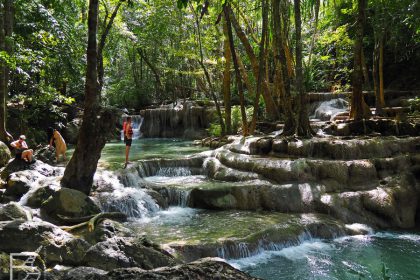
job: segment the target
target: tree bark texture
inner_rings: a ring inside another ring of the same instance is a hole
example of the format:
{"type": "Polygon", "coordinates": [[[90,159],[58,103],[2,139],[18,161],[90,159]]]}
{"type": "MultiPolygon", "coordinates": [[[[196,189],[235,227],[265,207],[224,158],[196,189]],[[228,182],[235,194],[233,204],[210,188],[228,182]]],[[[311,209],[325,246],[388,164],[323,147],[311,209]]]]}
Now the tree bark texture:
{"type": "Polygon", "coordinates": [[[105,46],[107,37],[108,37],[110,31],[117,14],[119,9],[121,6],[123,1],[126,1],[124,0],[120,0],[115,7],[108,22],[106,24],[107,17],[104,19],[105,27],[101,36],[101,38],[98,47],[98,51],[97,55],[98,61],[97,68],[98,66],[98,73],[99,89],[101,92],[103,85],[104,74],[103,57],[103,50],[105,46]]]}
{"type": "Polygon", "coordinates": [[[228,4],[225,4],[224,8],[223,6],[227,30],[230,50],[234,66],[236,78],[236,82],[239,93],[242,124],[242,132],[244,136],[248,136],[248,127],[246,113],[244,96],[242,83],[240,71],[239,69],[238,58],[237,58],[234,46],[233,35],[228,4]]]}
{"type": "Polygon", "coordinates": [[[231,90],[230,86],[231,82],[231,72],[230,74],[232,56],[231,53],[229,39],[228,28],[226,20],[223,23],[224,45],[225,68],[223,74],[223,81],[222,90],[224,101],[225,112],[226,134],[232,134],[231,109],[231,95],[230,90],[231,90]]]}
{"type": "Polygon", "coordinates": [[[97,41],[96,37],[97,33],[98,13],[98,0],[89,0],[88,23],[87,69],[86,72],[84,112],[82,124],[79,132],[77,144],[75,151],[65,170],[64,175],[61,181],[61,186],[78,190],[88,195],[91,189],[95,172],[97,168],[97,164],[106,141],[109,132],[114,128],[116,120],[116,114],[110,110],[102,109],[99,102],[100,91],[97,77],[97,41]]]}
{"type": "MultiPolygon", "coordinates": [[[[10,56],[12,52],[12,46],[13,18],[13,0],[2,0],[0,3],[0,51],[4,51],[6,54],[10,56]]],[[[12,137],[7,131],[7,100],[9,77],[10,70],[5,61],[0,60],[0,140],[6,143],[10,141],[12,137]]]]}
{"type": "MultiPolygon", "coordinates": [[[[232,25],[245,50],[250,61],[254,76],[257,79],[259,71],[258,61],[253,49],[246,35],[243,31],[241,27],[236,19],[232,10],[229,6],[229,13],[232,25]]],[[[278,114],[276,106],[274,102],[268,82],[266,79],[263,79],[262,84],[263,90],[262,92],[264,99],[266,107],[266,111],[269,117],[273,119],[278,119],[278,114]]]]}
{"type": "Polygon", "coordinates": [[[284,131],[292,131],[295,126],[295,120],[291,105],[290,86],[286,85],[289,81],[286,58],[283,47],[284,38],[282,38],[282,23],[280,11],[280,0],[272,0],[272,4],[273,14],[272,16],[274,32],[273,35],[274,40],[273,45],[275,68],[275,88],[278,92],[280,100],[280,106],[282,110],[284,122],[284,131]]]}
{"type": "Polygon", "coordinates": [[[215,104],[216,110],[221,128],[222,134],[223,136],[226,132],[226,129],[221,109],[216,96],[214,87],[210,77],[210,75],[204,63],[204,57],[202,47],[201,36],[201,32],[200,28],[199,19],[195,9],[190,5],[191,10],[194,14],[197,31],[198,42],[199,46],[199,50],[200,58],[199,63],[203,70],[205,75],[206,82],[208,83],[209,89],[209,94],[213,100],[215,104]]]}
{"type": "Polygon", "coordinates": [[[295,132],[297,136],[308,137],[312,137],[312,131],[310,126],[308,113],[307,108],[307,98],[305,92],[303,81],[303,74],[302,51],[301,26],[301,17],[300,0],[294,0],[295,19],[296,37],[296,87],[298,94],[299,98],[298,109],[298,118],[296,132],[295,132]]]}
{"type": "MultiPolygon", "coordinates": [[[[257,117],[258,119],[259,100],[261,93],[263,80],[267,82],[267,78],[263,76],[265,76],[265,68],[266,60],[265,49],[267,42],[268,17],[268,5],[267,0],[262,0],[262,14],[263,18],[262,27],[262,35],[259,48],[259,54],[257,82],[256,91],[256,95],[254,101],[252,122],[250,128],[250,134],[254,134],[256,127],[257,117]]],[[[272,95],[270,93],[271,97],[272,99],[272,95]]],[[[274,99],[273,102],[274,104],[274,99]]]]}
{"type": "Polygon", "coordinates": [[[356,23],[356,37],[354,45],[354,56],[353,77],[352,86],[353,84],[351,104],[350,117],[355,120],[360,120],[364,118],[368,118],[370,111],[367,105],[364,101],[362,89],[363,83],[362,60],[361,56],[363,45],[363,40],[366,0],[358,0],[358,11],[356,23]]]}

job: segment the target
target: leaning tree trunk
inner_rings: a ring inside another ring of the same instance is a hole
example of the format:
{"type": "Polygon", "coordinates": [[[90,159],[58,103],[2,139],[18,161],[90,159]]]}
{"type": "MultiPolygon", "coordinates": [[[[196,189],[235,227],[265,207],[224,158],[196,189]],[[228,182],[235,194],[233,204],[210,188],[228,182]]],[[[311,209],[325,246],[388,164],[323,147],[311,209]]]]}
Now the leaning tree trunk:
{"type": "Polygon", "coordinates": [[[114,126],[116,121],[116,115],[110,110],[101,108],[99,100],[100,93],[98,81],[97,68],[97,40],[98,0],[89,0],[88,25],[87,65],[85,87],[85,99],[83,119],[82,125],[79,132],[77,144],[75,151],[65,170],[64,175],[61,181],[61,186],[79,190],[89,195],[91,189],[99,158],[106,141],[108,134],[114,126]]]}
{"type": "Polygon", "coordinates": [[[361,55],[363,46],[363,34],[365,14],[365,10],[366,0],[358,0],[358,13],[356,25],[356,37],[354,45],[354,57],[353,82],[352,80],[353,88],[353,92],[351,102],[350,118],[352,118],[355,120],[360,120],[364,118],[368,118],[370,114],[370,111],[366,103],[364,102],[362,89],[363,83],[362,59],[361,55]]]}
{"type": "MultiPolygon", "coordinates": [[[[13,0],[4,0],[0,2],[0,52],[4,51],[6,55],[11,55],[12,49],[11,38],[13,30],[13,0]]],[[[7,131],[6,127],[7,113],[7,99],[9,76],[9,68],[6,63],[6,62],[0,59],[0,141],[7,142],[11,139],[11,135],[7,131]]]]}
{"type": "Polygon", "coordinates": [[[297,120],[296,135],[304,137],[312,137],[313,133],[310,126],[308,113],[307,108],[307,97],[305,93],[303,82],[303,75],[302,52],[301,27],[301,21],[300,0],[294,0],[295,19],[296,31],[296,87],[298,94],[298,101],[299,99],[297,120]]]}

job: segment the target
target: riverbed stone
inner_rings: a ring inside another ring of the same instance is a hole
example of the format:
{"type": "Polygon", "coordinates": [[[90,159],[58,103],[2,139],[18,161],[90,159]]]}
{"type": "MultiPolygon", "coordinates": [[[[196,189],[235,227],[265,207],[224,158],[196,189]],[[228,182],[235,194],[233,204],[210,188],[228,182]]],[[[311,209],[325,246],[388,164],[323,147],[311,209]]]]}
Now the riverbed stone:
{"type": "Polygon", "coordinates": [[[33,192],[29,194],[27,200],[26,205],[33,208],[40,208],[45,201],[57,191],[61,187],[59,187],[55,185],[47,185],[41,187],[37,189],[33,192]]]}
{"type": "Polygon", "coordinates": [[[50,216],[54,218],[58,215],[69,217],[83,217],[91,215],[100,213],[99,207],[95,204],[91,198],[87,196],[83,193],[77,190],[66,188],[62,188],[57,191],[51,196],[42,204],[41,209],[50,216]]]}
{"type": "Polygon", "coordinates": [[[6,144],[0,141],[0,168],[6,165],[11,158],[11,153],[9,149],[6,144]]]}
{"type": "Polygon", "coordinates": [[[139,239],[131,238],[114,237],[98,243],[91,247],[86,253],[82,262],[88,266],[110,271],[108,270],[125,267],[140,267],[144,269],[151,269],[164,266],[173,265],[175,264],[174,259],[167,254],[164,254],[163,251],[159,250],[143,240],[139,239]]]}
{"type": "Polygon", "coordinates": [[[0,246],[0,250],[7,253],[22,252],[35,252],[38,248],[45,262],[50,263],[58,263],[70,265],[79,265],[86,251],[89,247],[87,242],[64,231],[55,225],[42,221],[31,221],[13,220],[15,221],[0,222],[0,246]]]}
{"type": "Polygon", "coordinates": [[[25,220],[29,220],[31,216],[31,214],[20,205],[19,204],[14,202],[10,202],[10,203],[2,205],[0,205],[0,221],[8,221],[20,219],[25,220]]]}

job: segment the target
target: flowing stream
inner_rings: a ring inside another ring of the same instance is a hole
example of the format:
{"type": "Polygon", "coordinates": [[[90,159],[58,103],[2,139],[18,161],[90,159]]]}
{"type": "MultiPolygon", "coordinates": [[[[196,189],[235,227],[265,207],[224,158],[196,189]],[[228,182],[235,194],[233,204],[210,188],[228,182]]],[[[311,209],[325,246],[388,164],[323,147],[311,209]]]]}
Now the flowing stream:
{"type": "MultiPolygon", "coordinates": [[[[175,160],[175,165],[149,167],[148,172],[137,169],[125,171],[125,176],[131,178],[121,181],[111,197],[103,197],[103,207],[109,210],[115,209],[126,212],[131,217],[127,225],[137,231],[140,235],[145,234],[152,240],[175,254],[182,252],[185,260],[191,260],[202,257],[217,256],[225,258],[231,265],[263,279],[383,279],[383,267],[390,269],[384,273],[394,279],[420,279],[420,237],[419,233],[397,232],[378,232],[367,235],[348,237],[337,231],[336,238],[325,240],[317,239],[306,230],[305,225],[318,219],[321,224],[329,219],[308,214],[289,214],[272,212],[231,210],[213,211],[188,207],[190,191],[195,188],[215,188],[240,183],[210,180],[203,171],[181,165],[176,167],[176,160],[185,158],[185,156],[205,150],[204,148],[192,146],[191,142],[171,139],[140,139],[133,142],[131,160],[158,158],[175,160]],[[165,196],[169,204],[169,209],[162,209],[150,200],[150,196],[141,189],[146,186],[151,186],[165,196]]],[[[108,143],[102,153],[101,164],[108,169],[119,170],[123,161],[124,143],[108,143]]],[[[108,182],[113,180],[104,178],[108,182]]]]}

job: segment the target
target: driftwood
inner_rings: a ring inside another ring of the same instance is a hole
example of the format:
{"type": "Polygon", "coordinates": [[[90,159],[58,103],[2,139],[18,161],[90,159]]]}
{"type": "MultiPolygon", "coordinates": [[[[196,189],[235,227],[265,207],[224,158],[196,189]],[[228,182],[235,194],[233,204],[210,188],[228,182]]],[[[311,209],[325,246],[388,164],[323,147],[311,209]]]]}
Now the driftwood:
{"type": "Polygon", "coordinates": [[[79,223],[71,226],[61,226],[60,228],[66,231],[72,231],[76,229],[78,229],[82,227],[87,226],[89,232],[93,231],[95,227],[101,220],[105,219],[109,219],[121,221],[126,221],[127,219],[127,215],[123,213],[119,212],[103,212],[105,213],[101,213],[94,215],[83,217],[75,218],[71,218],[60,215],[57,216],[64,222],[75,223],[79,223]]]}

